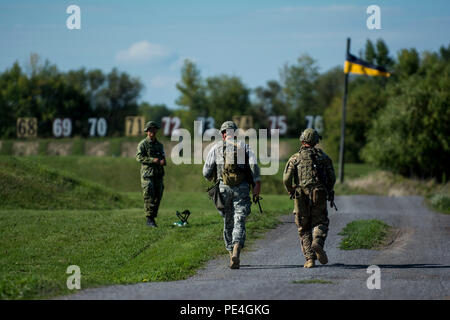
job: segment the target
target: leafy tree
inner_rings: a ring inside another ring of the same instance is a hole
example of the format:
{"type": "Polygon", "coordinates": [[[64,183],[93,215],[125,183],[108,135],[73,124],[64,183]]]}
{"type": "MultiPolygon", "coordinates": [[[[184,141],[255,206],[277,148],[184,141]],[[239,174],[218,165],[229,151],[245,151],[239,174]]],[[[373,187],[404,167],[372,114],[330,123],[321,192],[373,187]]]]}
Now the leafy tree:
{"type": "Polygon", "coordinates": [[[291,136],[297,136],[306,126],[305,116],[321,114],[323,110],[318,106],[316,98],[316,88],[315,83],[319,75],[318,68],[315,60],[308,55],[302,55],[297,60],[297,64],[293,65],[286,64],[280,73],[283,86],[283,91],[286,98],[286,103],[290,106],[287,111],[288,121],[288,134],[291,136]]]}
{"type": "Polygon", "coordinates": [[[193,131],[193,121],[199,116],[209,116],[208,112],[205,84],[195,63],[187,59],[185,59],[181,72],[181,80],[176,86],[180,92],[180,96],[176,101],[177,104],[183,107],[187,112],[181,112],[176,115],[180,117],[183,127],[193,131]]]}
{"type": "Polygon", "coordinates": [[[246,115],[249,110],[250,104],[249,95],[250,91],[242,82],[239,77],[222,75],[220,76],[210,77],[206,79],[206,94],[208,111],[208,115],[213,115],[218,126],[224,121],[231,120],[233,116],[246,115]]]}
{"type": "Polygon", "coordinates": [[[397,57],[397,62],[395,66],[395,76],[402,78],[402,79],[407,78],[416,73],[419,69],[420,58],[418,52],[413,48],[409,49],[403,49],[398,52],[397,57]]]}
{"type": "Polygon", "coordinates": [[[172,115],[172,111],[168,109],[166,105],[162,104],[156,104],[152,105],[147,102],[142,102],[139,106],[139,113],[140,115],[145,117],[146,121],[152,120],[155,121],[159,122],[161,125],[161,120],[163,117],[170,116],[172,115]]]}
{"type": "Polygon", "coordinates": [[[450,119],[450,65],[436,53],[425,53],[420,63],[420,72],[402,80],[391,87],[389,94],[390,98],[387,107],[376,117],[368,134],[368,143],[363,150],[363,156],[365,160],[375,165],[389,169],[404,175],[424,177],[435,177],[439,180],[450,173],[447,163],[450,156],[450,130],[448,125],[450,119]]]}

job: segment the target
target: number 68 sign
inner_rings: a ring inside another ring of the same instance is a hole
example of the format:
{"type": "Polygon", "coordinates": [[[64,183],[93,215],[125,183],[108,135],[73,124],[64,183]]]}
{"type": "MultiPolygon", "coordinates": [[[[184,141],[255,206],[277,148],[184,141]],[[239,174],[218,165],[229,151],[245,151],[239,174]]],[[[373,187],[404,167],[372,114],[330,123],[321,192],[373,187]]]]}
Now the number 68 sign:
{"type": "Polygon", "coordinates": [[[17,137],[20,138],[33,138],[37,137],[37,131],[38,127],[37,122],[37,118],[33,117],[26,117],[22,118],[18,118],[17,121],[17,137]]]}

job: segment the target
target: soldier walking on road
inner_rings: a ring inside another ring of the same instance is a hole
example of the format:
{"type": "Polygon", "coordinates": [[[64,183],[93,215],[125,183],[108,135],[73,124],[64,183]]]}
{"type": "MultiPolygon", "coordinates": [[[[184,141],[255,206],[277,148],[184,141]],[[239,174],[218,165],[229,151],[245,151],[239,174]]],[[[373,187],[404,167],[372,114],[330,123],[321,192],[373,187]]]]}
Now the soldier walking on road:
{"type": "Polygon", "coordinates": [[[252,185],[253,198],[259,197],[260,189],[260,170],[256,162],[256,157],[247,144],[240,141],[235,142],[234,140],[237,127],[235,123],[231,121],[227,121],[222,124],[220,131],[223,140],[218,142],[209,152],[203,168],[203,176],[209,180],[219,181],[220,196],[224,209],[219,211],[224,219],[224,229],[223,234],[226,248],[230,255],[230,263],[229,267],[232,269],[239,269],[240,263],[240,251],[244,246],[246,235],[246,220],[251,211],[250,185],[252,185]]]}
{"type": "Polygon", "coordinates": [[[305,268],[311,268],[315,266],[315,260],[318,259],[321,264],[326,264],[328,260],[324,247],[328,231],[329,222],[327,208],[327,199],[333,203],[334,193],[333,188],[336,180],[334,170],[331,159],[320,149],[315,147],[321,138],[315,129],[306,129],[300,137],[301,147],[299,151],[291,156],[286,165],[283,176],[283,183],[288,192],[294,200],[294,206],[295,222],[298,228],[302,251],[306,259],[305,268]]]}
{"type": "Polygon", "coordinates": [[[137,148],[136,160],[141,163],[141,184],[143,192],[144,203],[144,207],[147,219],[147,225],[151,227],[157,227],[155,220],[162,197],[164,188],[163,184],[164,168],[166,162],[163,144],[156,139],[156,135],[159,125],[153,121],[148,121],[145,126],[144,131],[148,136],[140,142],[137,148]]]}

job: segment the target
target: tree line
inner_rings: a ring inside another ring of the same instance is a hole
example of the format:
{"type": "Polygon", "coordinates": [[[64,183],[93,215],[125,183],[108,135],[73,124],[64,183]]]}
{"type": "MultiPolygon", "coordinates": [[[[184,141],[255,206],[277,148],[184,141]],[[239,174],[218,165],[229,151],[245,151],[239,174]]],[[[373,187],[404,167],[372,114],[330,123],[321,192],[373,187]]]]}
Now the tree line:
{"type": "MultiPolygon", "coordinates": [[[[181,107],[174,110],[163,104],[153,104],[139,100],[143,85],[140,80],[116,69],[106,74],[97,69],[91,70],[81,69],[62,72],[48,61],[42,63],[37,55],[32,53],[28,67],[22,68],[17,62],[9,69],[0,74],[0,138],[15,138],[15,122],[18,117],[33,116],[38,118],[40,136],[51,136],[51,122],[56,117],[71,117],[75,131],[86,137],[88,128],[84,124],[90,116],[108,118],[108,136],[123,136],[125,115],[143,115],[148,119],[159,121],[165,116],[178,116],[184,128],[193,131],[193,121],[200,117],[214,117],[217,126],[236,115],[252,115],[255,129],[269,128],[268,118],[272,115],[285,115],[287,120],[287,137],[298,137],[307,124],[306,115],[320,115],[324,118],[323,145],[331,157],[336,161],[338,157],[344,77],[342,65],[337,66],[321,73],[316,60],[304,53],[292,64],[287,63],[280,68],[279,79],[267,80],[266,85],[251,89],[239,77],[223,74],[204,78],[194,61],[185,60],[177,87],[179,95],[175,103],[181,107]]],[[[449,159],[450,85],[450,45],[433,52],[427,51],[420,53],[414,48],[402,49],[392,56],[385,42],[381,38],[375,42],[367,40],[364,49],[358,53],[361,58],[371,63],[383,66],[393,74],[389,78],[350,76],[347,109],[346,142],[345,162],[367,162],[408,176],[429,177],[446,180],[450,172],[445,162],[449,159]]]]}

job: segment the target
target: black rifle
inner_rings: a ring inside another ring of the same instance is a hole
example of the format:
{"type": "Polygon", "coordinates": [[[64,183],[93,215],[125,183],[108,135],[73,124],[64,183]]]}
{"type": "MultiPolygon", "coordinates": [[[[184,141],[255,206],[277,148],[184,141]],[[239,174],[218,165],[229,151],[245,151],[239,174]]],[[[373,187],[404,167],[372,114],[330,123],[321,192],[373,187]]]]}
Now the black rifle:
{"type": "Polygon", "coordinates": [[[263,213],[262,208],[260,202],[260,200],[264,199],[263,198],[259,196],[253,196],[253,202],[258,204],[260,213],[261,214],[263,213]]]}

